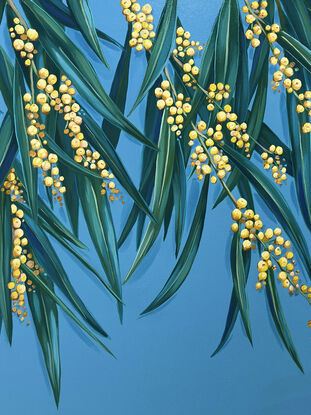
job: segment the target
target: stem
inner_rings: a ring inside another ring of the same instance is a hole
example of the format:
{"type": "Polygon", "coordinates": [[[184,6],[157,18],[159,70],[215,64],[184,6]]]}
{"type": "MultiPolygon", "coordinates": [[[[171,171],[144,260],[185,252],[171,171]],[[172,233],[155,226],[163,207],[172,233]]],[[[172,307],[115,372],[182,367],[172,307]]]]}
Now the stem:
{"type": "Polygon", "coordinates": [[[28,28],[28,26],[26,22],[18,10],[16,6],[12,0],[6,0],[7,3],[11,8],[17,16],[22,24],[26,27],[27,30],[28,28]]]}

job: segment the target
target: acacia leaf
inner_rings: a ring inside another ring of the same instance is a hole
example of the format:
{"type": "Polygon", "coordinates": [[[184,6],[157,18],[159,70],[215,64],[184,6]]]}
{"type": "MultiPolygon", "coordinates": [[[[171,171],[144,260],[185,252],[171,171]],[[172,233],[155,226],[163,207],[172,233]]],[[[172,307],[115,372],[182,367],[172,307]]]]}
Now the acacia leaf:
{"type": "Polygon", "coordinates": [[[173,171],[175,152],[175,135],[171,130],[167,121],[167,110],[164,110],[162,117],[162,121],[159,139],[159,151],[157,155],[155,174],[155,181],[153,197],[152,210],[153,214],[157,221],[157,223],[149,222],[143,239],[140,245],[135,259],[125,279],[124,283],[127,282],[140,263],[151,248],[157,237],[160,231],[162,223],[164,219],[169,194],[173,171]]]}
{"type": "Polygon", "coordinates": [[[107,68],[110,68],[104,56],[100,46],[93,18],[92,12],[90,8],[88,0],[66,0],[70,10],[77,24],[79,29],[86,41],[96,54],[103,62],[107,68]]]}
{"type": "Polygon", "coordinates": [[[160,75],[169,58],[173,41],[175,37],[175,33],[177,13],[177,0],[166,0],[166,2],[160,18],[159,24],[157,28],[157,35],[156,40],[153,45],[150,57],[145,74],[138,96],[130,112],[131,114],[139,104],[141,102],[160,75]]]}
{"type": "MultiPolygon", "coordinates": [[[[85,218],[91,238],[108,280],[112,288],[120,299],[122,298],[121,280],[117,244],[115,232],[108,199],[106,195],[101,195],[101,187],[95,182],[90,181],[85,177],[78,177],[78,187],[80,199],[85,218]]],[[[121,322],[123,317],[123,304],[118,301],[118,310],[121,322]]]]}
{"type": "Polygon", "coordinates": [[[7,112],[4,118],[0,127],[0,188],[3,182],[7,175],[13,160],[17,152],[17,144],[12,123],[11,118],[8,112],[7,112]]]}
{"type": "Polygon", "coordinates": [[[151,303],[141,314],[142,315],[149,313],[168,301],[177,291],[186,279],[190,271],[196,256],[200,243],[204,226],[204,222],[206,213],[207,200],[209,185],[209,177],[206,175],[204,182],[190,229],[184,248],[170,276],[162,289],[155,299],[151,303]]]}
{"type": "MultiPolygon", "coordinates": [[[[29,292],[28,290],[27,295],[28,301],[37,334],[41,347],[46,367],[52,388],[56,404],[58,407],[60,394],[61,370],[61,366],[59,344],[59,331],[58,312],[56,304],[43,290],[37,288],[29,292]]],[[[47,278],[45,278],[45,284],[54,294],[54,287],[52,282],[47,278]]]]}

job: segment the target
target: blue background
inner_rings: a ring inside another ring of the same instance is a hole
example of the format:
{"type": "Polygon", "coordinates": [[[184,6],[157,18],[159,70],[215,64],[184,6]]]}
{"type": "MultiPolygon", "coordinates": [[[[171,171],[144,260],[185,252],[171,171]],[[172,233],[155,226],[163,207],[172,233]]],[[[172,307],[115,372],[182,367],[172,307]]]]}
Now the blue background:
{"type": "MultiPolygon", "coordinates": [[[[310,359],[311,333],[306,324],[311,314],[307,304],[301,297],[289,298],[285,290],[279,289],[288,323],[305,369],[305,375],[301,374],[279,341],[269,317],[264,293],[255,292],[256,270],[253,264],[248,288],[254,347],[250,346],[239,320],[228,345],[214,358],[209,358],[218,343],[223,330],[232,288],[228,254],[230,243],[230,202],[225,202],[214,211],[211,208],[220,189],[217,184],[211,189],[203,238],[197,259],[188,278],[176,296],[166,306],[149,316],[139,319],[138,315],[159,291],[174,266],[172,228],[164,244],[160,238],[148,256],[124,290],[126,306],[123,327],[119,322],[114,302],[90,274],[83,269],[56,245],[72,281],[90,309],[113,338],[107,343],[119,359],[114,360],[79,332],[64,315],[60,312],[60,335],[62,366],[62,387],[59,415],[110,414],[152,415],[165,414],[173,415],[234,414],[242,415],[281,414],[310,414],[310,396],[311,364],[310,359]]],[[[0,341],[0,413],[6,415],[12,412],[35,415],[51,415],[57,413],[33,325],[28,328],[15,322],[13,346],[11,349],[3,332],[0,341]]],[[[194,39],[206,42],[222,0],[179,0],[179,13],[185,27],[191,31],[194,39]]],[[[121,12],[118,0],[89,0],[98,27],[123,43],[126,31],[126,24],[121,12]]],[[[79,34],[68,31],[76,43],[83,49],[94,65],[108,92],[119,55],[117,48],[103,44],[103,50],[113,70],[108,71],[91,52],[79,34]]],[[[284,140],[288,141],[285,113],[284,94],[269,93],[269,101],[265,120],[284,140]]],[[[142,147],[122,132],[119,148],[120,154],[132,177],[138,184],[140,168],[137,160],[142,147]]],[[[145,61],[143,54],[132,54],[130,81],[127,109],[133,104],[145,70],[145,61]]],[[[120,250],[122,276],[126,274],[135,255],[135,232],[120,250]]],[[[117,233],[121,231],[131,205],[130,199],[125,195],[125,206],[115,202],[113,209],[117,233]]],[[[81,220],[81,239],[91,247],[85,255],[92,264],[101,269],[86,228],[81,220]]],[[[299,215],[292,179],[283,190],[302,227],[306,229],[299,215]]],[[[193,210],[200,186],[194,179],[189,186],[189,208],[193,210]]],[[[256,197],[257,211],[263,215],[266,226],[276,224],[262,202],[256,197]]],[[[141,105],[130,118],[137,126],[143,127],[144,105],[141,105]]],[[[12,55],[4,20],[0,32],[1,43],[12,55]]],[[[152,1],[156,23],[165,0],[152,1]]],[[[64,212],[59,209],[58,214],[66,221],[64,212]]],[[[5,110],[2,99],[0,109],[5,110]]],[[[305,236],[310,242],[310,233],[305,236]]],[[[185,234],[189,228],[189,217],[185,234]]]]}

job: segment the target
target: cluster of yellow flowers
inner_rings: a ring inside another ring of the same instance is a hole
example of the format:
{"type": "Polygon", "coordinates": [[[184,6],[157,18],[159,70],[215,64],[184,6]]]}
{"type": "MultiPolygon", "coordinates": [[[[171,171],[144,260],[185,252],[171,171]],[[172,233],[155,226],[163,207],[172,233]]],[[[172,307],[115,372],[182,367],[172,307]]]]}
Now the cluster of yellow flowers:
{"type": "Polygon", "coordinates": [[[161,82],[161,87],[155,89],[155,95],[158,99],[157,104],[158,109],[162,111],[165,107],[169,107],[169,115],[167,119],[167,123],[171,125],[171,130],[178,136],[180,135],[183,128],[183,123],[184,119],[183,114],[189,114],[192,108],[189,102],[190,98],[185,99],[183,94],[179,93],[176,97],[170,93],[170,85],[169,81],[165,80],[161,82]]]}
{"type": "Polygon", "coordinates": [[[270,269],[274,271],[278,269],[278,278],[281,282],[283,287],[288,289],[290,294],[295,294],[299,292],[306,297],[309,302],[311,298],[311,288],[304,284],[299,286],[299,271],[296,266],[293,252],[290,250],[291,246],[291,242],[282,236],[282,230],[278,227],[274,229],[270,228],[263,230],[263,223],[260,219],[260,215],[256,214],[252,209],[247,209],[247,202],[244,198],[239,198],[236,203],[236,207],[232,212],[232,218],[235,222],[231,225],[231,229],[234,233],[240,231],[240,237],[242,241],[242,246],[244,251],[255,249],[257,243],[264,247],[261,257],[257,264],[258,276],[258,281],[255,288],[259,290],[265,285],[268,277],[268,270],[270,269]]]}
{"type": "MultiPolygon", "coordinates": [[[[264,25],[262,20],[268,15],[265,9],[268,4],[267,0],[260,3],[256,1],[253,1],[250,6],[243,6],[242,10],[246,15],[246,22],[251,25],[251,28],[246,31],[245,34],[246,38],[250,40],[253,47],[258,47],[260,44],[260,40],[253,35],[259,35],[264,31],[269,42],[272,51],[272,55],[269,62],[273,65],[278,65],[279,69],[274,72],[271,84],[274,91],[278,90],[280,93],[279,87],[281,83],[288,93],[294,93],[298,102],[296,108],[298,114],[308,110],[308,116],[311,116],[311,91],[301,92],[299,93],[302,87],[302,83],[300,79],[294,78],[295,72],[299,70],[299,68],[295,67],[295,62],[290,62],[287,57],[281,57],[281,50],[274,45],[278,38],[278,34],[281,29],[279,25],[275,23],[271,25],[264,25]]],[[[303,133],[311,133],[311,122],[305,122],[301,127],[303,133]]]]}
{"type": "Polygon", "coordinates": [[[277,184],[282,184],[287,178],[286,171],[287,171],[285,166],[281,164],[281,157],[283,153],[283,148],[280,146],[271,145],[269,148],[269,152],[263,152],[261,155],[264,164],[264,168],[267,170],[271,169],[274,180],[277,184]]]}
{"type": "MultiPolygon", "coordinates": [[[[46,142],[44,139],[45,135],[44,131],[45,125],[39,122],[39,108],[38,103],[40,106],[40,110],[42,114],[48,114],[50,111],[50,105],[47,103],[48,97],[45,93],[41,93],[37,94],[36,99],[37,104],[35,103],[30,93],[25,93],[23,97],[25,104],[25,109],[27,118],[30,122],[26,130],[30,140],[31,149],[30,152],[30,157],[32,157],[32,164],[34,168],[41,168],[44,179],[44,185],[47,187],[53,187],[52,193],[55,199],[61,202],[63,197],[60,195],[66,192],[66,187],[62,185],[64,178],[59,174],[59,170],[57,166],[58,158],[56,154],[48,152],[44,146],[46,142]]],[[[42,83],[39,89],[48,89],[51,84],[46,85],[46,80],[43,88],[42,83]]],[[[39,85],[41,80],[37,82],[39,85]]],[[[54,78],[50,78],[51,81],[54,78]]]]}
{"type": "MultiPolygon", "coordinates": [[[[13,243],[12,258],[10,262],[12,270],[12,275],[13,281],[8,282],[8,289],[12,291],[10,296],[13,303],[12,312],[17,315],[21,322],[23,322],[27,316],[25,304],[26,283],[28,286],[28,292],[35,288],[31,280],[27,279],[26,274],[21,271],[21,264],[25,264],[30,268],[34,268],[34,274],[37,275],[44,270],[34,263],[32,253],[27,250],[28,242],[27,238],[24,235],[22,228],[24,213],[22,209],[18,208],[14,202],[23,202],[23,195],[22,184],[17,177],[14,169],[12,167],[1,189],[11,200],[12,229],[13,237],[13,243]]],[[[30,325],[28,321],[26,325],[30,325]]]]}
{"type": "MultiPolygon", "coordinates": [[[[188,31],[184,31],[183,27],[178,27],[176,31],[177,36],[176,41],[177,48],[175,48],[172,52],[174,56],[179,56],[182,61],[184,74],[182,79],[185,84],[190,87],[197,81],[193,78],[199,74],[199,68],[195,64],[194,58],[197,50],[202,51],[204,47],[200,45],[200,42],[192,41],[190,39],[192,34],[188,31]]],[[[194,89],[196,88],[194,85],[194,89]]]]}
{"type": "Polygon", "coordinates": [[[238,232],[242,224],[243,228],[241,231],[240,236],[243,241],[242,246],[243,246],[243,250],[247,251],[251,249],[255,249],[256,233],[262,229],[263,224],[260,219],[260,215],[254,213],[253,209],[246,209],[247,205],[247,201],[243,198],[238,198],[236,205],[237,206],[232,212],[232,218],[235,222],[232,224],[231,229],[234,232],[238,232]]]}
{"type": "Polygon", "coordinates": [[[196,146],[194,151],[191,155],[191,166],[196,168],[196,174],[199,180],[202,180],[204,176],[211,173],[211,169],[210,164],[212,164],[217,176],[211,176],[211,183],[216,183],[218,179],[224,179],[229,171],[230,172],[232,168],[226,155],[224,155],[220,149],[214,145],[216,141],[222,141],[222,136],[221,127],[219,124],[220,130],[216,125],[216,131],[212,128],[207,128],[205,121],[199,121],[196,126],[196,129],[190,131],[189,135],[190,141],[187,143],[191,146],[195,145],[194,142],[197,138],[204,139],[203,143],[200,139],[200,145],[196,146]]]}
{"type": "Polygon", "coordinates": [[[37,31],[31,28],[26,31],[25,27],[20,24],[20,20],[18,18],[14,18],[13,21],[15,25],[14,27],[10,27],[9,30],[11,38],[14,39],[12,43],[15,50],[21,53],[20,54],[21,58],[25,59],[24,63],[26,66],[30,66],[34,56],[37,52],[32,42],[34,42],[39,38],[37,31]]]}
{"type": "Polygon", "coordinates": [[[128,22],[133,23],[133,28],[132,37],[129,42],[129,45],[134,48],[135,47],[137,51],[142,51],[144,47],[146,50],[150,50],[153,45],[152,40],[155,36],[154,27],[152,23],[154,19],[152,15],[152,8],[150,4],[146,4],[141,7],[139,3],[135,0],[121,0],[120,4],[123,9],[123,14],[125,15],[128,22]]]}

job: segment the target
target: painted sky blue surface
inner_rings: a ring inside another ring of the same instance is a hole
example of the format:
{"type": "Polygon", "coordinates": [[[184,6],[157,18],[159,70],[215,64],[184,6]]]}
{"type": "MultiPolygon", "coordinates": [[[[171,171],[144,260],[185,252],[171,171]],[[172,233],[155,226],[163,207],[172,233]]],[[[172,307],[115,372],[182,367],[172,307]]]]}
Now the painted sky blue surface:
{"type": "MultiPolygon", "coordinates": [[[[217,345],[223,330],[232,287],[228,255],[230,243],[230,203],[225,202],[213,212],[211,208],[220,188],[213,185],[208,204],[209,210],[200,250],[190,275],[181,289],[171,302],[150,316],[138,319],[139,314],[159,291],[174,266],[172,229],[165,243],[158,241],[150,254],[125,288],[124,295],[126,303],[124,325],[120,326],[114,303],[92,277],[57,247],[73,282],[92,311],[112,337],[109,345],[118,358],[114,360],[83,336],[62,313],[60,318],[62,370],[62,389],[59,415],[66,415],[125,415],[224,415],[271,415],[310,414],[311,363],[310,359],[311,333],[306,324],[311,315],[308,305],[299,298],[291,299],[281,290],[281,298],[285,307],[287,320],[305,368],[305,376],[300,373],[280,344],[268,316],[264,293],[255,293],[256,268],[252,267],[248,292],[254,341],[254,347],[250,347],[239,320],[228,344],[221,353],[211,360],[210,356],[217,345]]],[[[16,324],[12,349],[2,334],[0,341],[0,413],[4,415],[14,412],[29,415],[55,415],[56,411],[33,327],[16,324]]],[[[185,27],[191,31],[193,38],[205,43],[222,0],[179,0],[179,13],[185,27]]],[[[126,25],[120,11],[118,0],[91,0],[90,4],[95,13],[96,26],[122,42],[126,32],[126,25]]],[[[91,59],[103,84],[109,90],[118,55],[116,48],[104,45],[104,52],[112,68],[110,73],[90,51],[83,39],[73,31],[69,33],[91,59]]],[[[288,134],[284,117],[284,94],[269,94],[269,106],[264,120],[288,141],[288,134]]],[[[142,147],[122,132],[119,148],[120,154],[136,184],[139,179],[138,153],[142,147]]],[[[133,105],[145,68],[144,55],[134,53],[131,63],[130,88],[127,109],[133,105]]],[[[122,276],[126,274],[134,257],[135,237],[133,233],[120,251],[122,276]]],[[[115,203],[113,209],[118,235],[121,230],[132,202],[126,197],[125,207],[115,203]]],[[[293,184],[290,180],[284,192],[301,225],[306,229],[298,213],[293,184]]],[[[263,215],[266,225],[274,225],[273,219],[260,200],[256,198],[257,210],[263,215]]],[[[141,104],[130,118],[142,129],[145,108],[141,104]]],[[[200,186],[194,179],[189,192],[189,207],[193,208],[200,186]]],[[[8,51],[11,47],[3,24],[0,33],[1,43],[8,51]]],[[[165,0],[153,1],[155,18],[157,22],[165,0]]],[[[93,248],[86,255],[89,261],[100,270],[100,265],[93,248]]],[[[81,221],[81,240],[92,246],[86,228],[81,221]]],[[[65,214],[59,209],[59,216],[65,220],[65,214]]],[[[2,98],[0,108],[4,109],[2,98]]],[[[310,233],[306,237],[310,243],[310,233]]]]}

